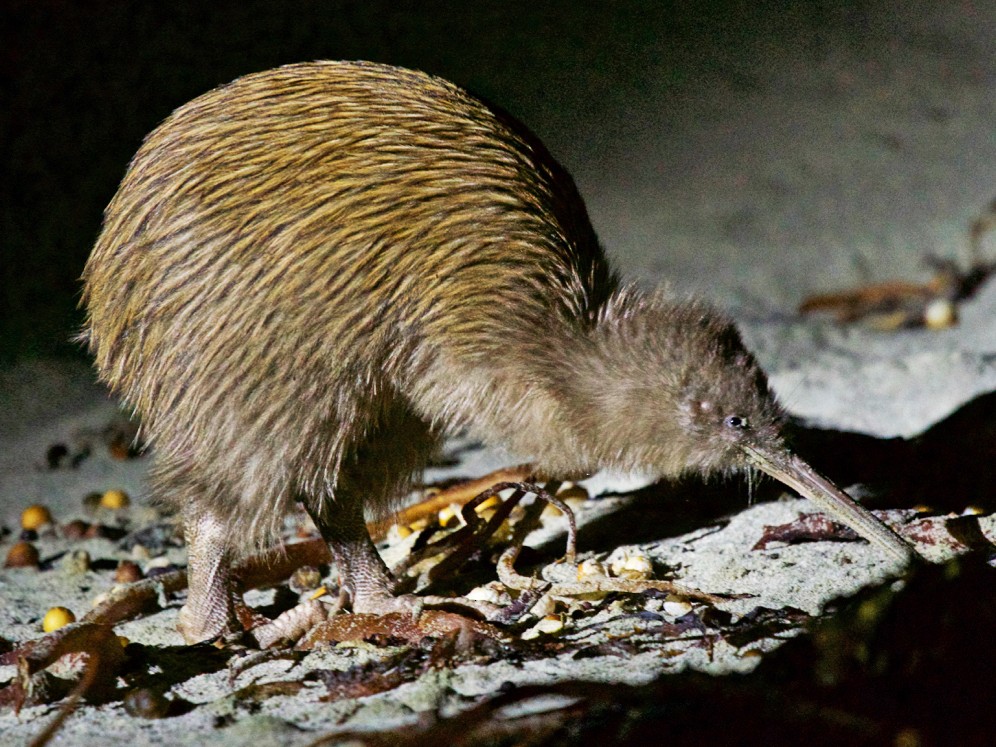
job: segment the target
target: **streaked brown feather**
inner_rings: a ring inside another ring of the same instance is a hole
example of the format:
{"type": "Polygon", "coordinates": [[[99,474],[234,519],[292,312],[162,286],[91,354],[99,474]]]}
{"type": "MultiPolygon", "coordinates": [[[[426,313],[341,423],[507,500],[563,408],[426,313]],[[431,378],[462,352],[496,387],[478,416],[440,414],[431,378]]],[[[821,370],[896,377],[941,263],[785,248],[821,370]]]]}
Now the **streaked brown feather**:
{"type": "MultiPolygon", "coordinates": [[[[374,64],[317,62],[251,75],[199,97],[176,111],[144,141],[106,213],[104,227],[84,273],[89,342],[103,379],[138,411],[160,461],[156,492],[169,503],[178,471],[215,485],[205,500],[222,502],[256,544],[271,534],[290,498],[325,500],[333,495],[340,464],[397,399],[439,427],[464,426],[478,419],[482,384],[444,391],[460,368],[487,370],[503,353],[510,331],[523,334],[540,326],[590,324],[615,284],[570,178],[525,128],[444,81],[419,73],[374,64]]],[[[369,496],[375,506],[393,496],[369,496]]]]}

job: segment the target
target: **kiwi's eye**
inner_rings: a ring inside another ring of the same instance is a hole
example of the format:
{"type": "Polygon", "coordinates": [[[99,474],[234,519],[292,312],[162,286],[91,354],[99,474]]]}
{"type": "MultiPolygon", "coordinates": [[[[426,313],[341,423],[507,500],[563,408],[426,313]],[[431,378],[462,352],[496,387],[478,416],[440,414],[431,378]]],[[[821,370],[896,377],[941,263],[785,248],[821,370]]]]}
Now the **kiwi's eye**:
{"type": "Polygon", "coordinates": [[[724,421],[724,425],[729,428],[740,430],[748,428],[748,420],[740,416],[733,415],[725,417],[724,421]]]}

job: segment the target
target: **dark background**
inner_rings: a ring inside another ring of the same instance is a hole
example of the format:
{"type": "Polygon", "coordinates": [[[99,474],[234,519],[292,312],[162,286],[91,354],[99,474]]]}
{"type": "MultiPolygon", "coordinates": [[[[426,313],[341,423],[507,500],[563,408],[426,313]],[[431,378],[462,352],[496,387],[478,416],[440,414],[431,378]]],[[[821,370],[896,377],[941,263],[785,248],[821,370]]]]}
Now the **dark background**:
{"type": "MultiPolygon", "coordinates": [[[[208,89],[247,73],[309,59],[367,59],[414,67],[445,76],[508,109],[532,127],[576,175],[583,193],[599,174],[581,155],[598,143],[609,126],[617,143],[643,125],[629,116],[640,104],[638,91],[652,90],[675,108],[718,79],[749,86],[752,66],[762,63],[770,46],[798,45],[819,52],[822,28],[848,26],[857,39],[876,33],[864,20],[869,3],[645,2],[419,2],[398,0],[273,2],[114,2],[107,0],[5,0],[0,21],[0,144],[4,177],[0,202],[0,360],[48,355],[82,355],[68,339],[80,322],[78,277],[98,230],[101,214],[143,136],[176,107],[208,89]]],[[[660,122],[660,136],[666,136],[667,122],[660,122]]]]}

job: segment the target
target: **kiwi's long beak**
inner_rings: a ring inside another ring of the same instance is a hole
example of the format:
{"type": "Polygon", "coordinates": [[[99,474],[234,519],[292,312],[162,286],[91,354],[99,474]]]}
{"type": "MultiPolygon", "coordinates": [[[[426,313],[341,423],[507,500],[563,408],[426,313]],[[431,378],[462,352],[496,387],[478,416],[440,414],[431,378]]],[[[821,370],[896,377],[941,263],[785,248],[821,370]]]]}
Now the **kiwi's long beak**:
{"type": "Polygon", "coordinates": [[[917,555],[911,546],[867,510],[855,502],[829,480],[818,473],[808,463],[785,449],[771,450],[755,445],[744,445],[742,449],[751,464],[794,489],[833,517],[849,527],[870,542],[889,552],[892,556],[910,563],[917,555]]]}

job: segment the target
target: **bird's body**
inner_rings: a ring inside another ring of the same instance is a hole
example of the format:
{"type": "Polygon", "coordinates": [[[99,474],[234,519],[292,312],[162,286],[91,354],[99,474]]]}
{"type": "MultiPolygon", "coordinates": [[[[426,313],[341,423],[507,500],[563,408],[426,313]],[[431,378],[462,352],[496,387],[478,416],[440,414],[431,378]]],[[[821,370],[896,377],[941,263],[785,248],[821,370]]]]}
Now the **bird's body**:
{"type": "Polygon", "coordinates": [[[522,125],[446,82],[418,72],[367,63],[318,62],[243,77],[182,106],[146,139],[105,215],[104,228],[84,273],[89,342],[103,379],[136,409],[155,448],[154,493],[183,514],[191,547],[191,597],[183,624],[189,641],[212,636],[230,617],[220,576],[232,558],[272,539],[286,509],[302,500],[328,539],[358,608],[382,609],[388,581],[362,526],[362,508],[382,509],[403,493],[445,431],[459,429],[532,461],[547,474],[577,474],[605,467],[640,468],[662,475],[736,469],[755,462],[741,448],[745,438],[781,455],[780,414],[761,371],[729,321],[704,305],[621,287],[606,262],[572,179],[522,125]]]}

